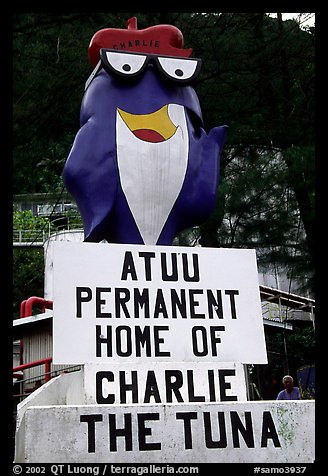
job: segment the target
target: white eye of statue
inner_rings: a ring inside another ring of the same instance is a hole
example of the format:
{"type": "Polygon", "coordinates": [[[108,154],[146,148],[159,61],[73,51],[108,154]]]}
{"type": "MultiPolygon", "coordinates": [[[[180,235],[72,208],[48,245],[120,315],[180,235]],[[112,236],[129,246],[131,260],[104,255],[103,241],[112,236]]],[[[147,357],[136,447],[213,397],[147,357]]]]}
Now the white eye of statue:
{"type": "Polygon", "coordinates": [[[199,61],[191,59],[172,58],[164,57],[158,57],[158,61],[163,71],[170,77],[176,80],[186,81],[191,79],[198,70],[199,61]]]}
{"type": "Polygon", "coordinates": [[[118,73],[125,75],[133,75],[139,72],[143,67],[147,58],[147,55],[132,54],[124,53],[122,54],[118,52],[106,51],[106,59],[109,65],[112,69],[118,73]]]}

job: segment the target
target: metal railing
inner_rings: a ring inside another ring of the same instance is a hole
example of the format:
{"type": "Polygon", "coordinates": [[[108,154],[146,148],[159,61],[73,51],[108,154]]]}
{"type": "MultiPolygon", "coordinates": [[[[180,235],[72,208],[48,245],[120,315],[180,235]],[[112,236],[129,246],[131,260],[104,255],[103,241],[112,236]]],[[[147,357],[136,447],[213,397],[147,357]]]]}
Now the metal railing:
{"type": "Polygon", "coordinates": [[[52,360],[52,356],[47,358],[41,359],[36,361],[24,364],[22,364],[13,368],[13,373],[17,378],[17,373],[27,369],[42,365],[46,366],[45,367],[45,382],[49,381],[51,377],[50,374],[50,369],[52,360]]]}
{"type": "Polygon", "coordinates": [[[82,218],[78,215],[71,216],[65,216],[66,223],[62,223],[63,217],[48,222],[44,229],[13,229],[13,246],[43,246],[46,240],[50,238],[50,236],[54,235],[60,232],[67,231],[79,230],[83,229],[82,218]]]}
{"type": "Polygon", "coordinates": [[[15,230],[13,233],[13,247],[43,247],[45,243],[50,237],[58,234],[68,232],[66,233],[74,232],[72,233],[78,232],[83,233],[83,228],[77,228],[69,229],[68,227],[62,228],[64,229],[49,232],[45,231],[41,232],[37,230],[15,230]]]}
{"type": "Polygon", "coordinates": [[[27,246],[25,245],[34,246],[39,246],[43,244],[54,232],[49,230],[34,230],[28,229],[30,230],[13,230],[13,242],[15,246],[27,246]]]}
{"type": "Polygon", "coordinates": [[[63,373],[68,373],[80,370],[82,365],[77,365],[69,366],[59,369],[51,370],[52,357],[49,357],[25,364],[20,365],[13,368],[13,378],[14,392],[13,396],[15,400],[21,401],[37,388],[43,384],[49,381],[56,376],[63,373]],[[24,379],[22,371],[34,367],[41,366],[44,365],[44,372],[42,372],[36,376],[30,377],[24,379]],[[35,383],[34,387],[28,387],[28,385],[35,383]],[[18,386],[18,391],[16,390],[18,386]]]}

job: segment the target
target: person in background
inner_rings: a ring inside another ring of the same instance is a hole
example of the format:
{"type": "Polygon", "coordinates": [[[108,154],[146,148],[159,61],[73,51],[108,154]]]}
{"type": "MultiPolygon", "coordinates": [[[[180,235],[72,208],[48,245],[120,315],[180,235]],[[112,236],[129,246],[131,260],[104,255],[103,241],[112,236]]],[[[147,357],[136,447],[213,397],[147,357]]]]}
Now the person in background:
{"type": "Polygon", "coordinates": [[[300,398],[300,391],[298,387],[294,387],[294,382],[293,377],[289,376],[291,375],[287,375],[283,377],[282,382],[285,388],[281,391],[278,394],[276,400],[299,400],[300,398]]]}

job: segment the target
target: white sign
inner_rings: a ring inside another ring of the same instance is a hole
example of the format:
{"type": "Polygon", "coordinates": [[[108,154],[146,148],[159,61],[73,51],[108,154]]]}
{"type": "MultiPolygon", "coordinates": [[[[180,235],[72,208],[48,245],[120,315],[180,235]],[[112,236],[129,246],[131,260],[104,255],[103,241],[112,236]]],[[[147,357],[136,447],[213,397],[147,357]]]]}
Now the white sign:
{"type": "Polygon", "coordinates": [[[236,363],[198,363],[197,365],[183,362],[177,364],[170,362],[160,362],[153,364],[133,363],[129,362],[123,365],[118,363],[106,364],[84,364],[84,395],[86,404],[138,404],[220,402],[231,402],[247,400],[244,365],[236,363]]]}
{"type": "Polygon", "coordinates": [[[53,358],[55,364],[71,364],[139,361],[204,362],[235,362],[261,364],[267,363],[255,250],[197,248],[133,245],[54,242],[54,277],[53,358]]]}
{"type": "Polygon", "coordinates": [[[313,463],[315,455],[314,429],[315,401],[261,401],[259,402],[240,402],[218,403],[148,405],[62,405],[29,407],[24,414],[25,421],[21,428],[22,434],[15,462],[34,463],[116,463],[257,463],[313,463]]]}

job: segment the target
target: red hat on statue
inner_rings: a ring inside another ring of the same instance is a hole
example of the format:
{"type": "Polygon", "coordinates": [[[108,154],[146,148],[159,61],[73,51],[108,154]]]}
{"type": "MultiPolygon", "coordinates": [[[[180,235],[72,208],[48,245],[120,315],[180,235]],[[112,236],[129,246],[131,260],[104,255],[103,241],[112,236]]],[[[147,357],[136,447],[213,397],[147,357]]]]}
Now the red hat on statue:
{"type": "Polygon", "coordinates": [[[95,68],[100,58],[100,49],[105,48],[123,51],[139,52],[178,57],[189,57],[192,53],[192,48],[184,49],[184,41],[182,33],[178,28],[171,25],[156,25],[145,29],[137,30],[137,17],[132,17],[127,22],[127,29],[122,29],[108,28],[97,31],[92,38],[88,50],[89,63],[95,68]]]}

